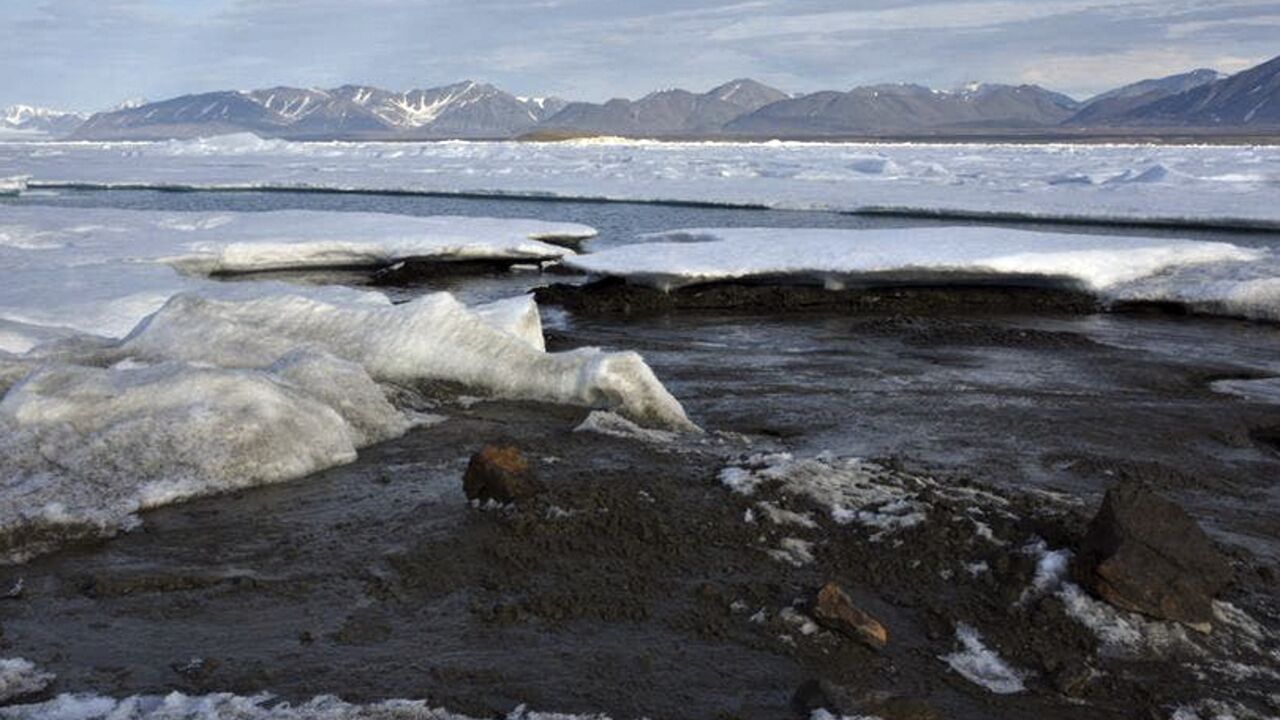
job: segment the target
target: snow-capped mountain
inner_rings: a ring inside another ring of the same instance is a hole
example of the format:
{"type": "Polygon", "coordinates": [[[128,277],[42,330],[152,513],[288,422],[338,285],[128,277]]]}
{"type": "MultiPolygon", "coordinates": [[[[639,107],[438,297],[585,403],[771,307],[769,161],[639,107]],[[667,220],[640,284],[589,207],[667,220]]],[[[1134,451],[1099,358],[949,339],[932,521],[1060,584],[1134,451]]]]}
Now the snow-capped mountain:
{"type": "Polygon", "coordinates": [[[468,81],[446,86],[400,93],[369,86],[347,85],[329,90],[278,87],[249,91],[225,91],[192,95],[94,115],[75,134],[84,139],[156,139],[250,131],[264,136],[294,139],[350,138],[364,139],[506,138],[528,130],[565,105],[555,98],[521,99],[489,85],[468,81]]]}
{"type": "Polygon", "coordinates": [[[847,92],[823,91],[776,102],[730,122],[725,129],[731,133],[750,135],[798,135],[885,134],[985,128],[1013,129],[1055,126],[1072,115],[1080,103],[1071,98],[1033,85],[1009,85],[973,83],[953,91],[942,91],[911,84],[878,85],[859,87],[847,92]]]}
{"type": "Polygon", "coordinates": [[[912,84],[883,84],[794,96],[749,79],[734,80],[701,94],[679,89],[656,91],[637,100],[615,99],[604,103],[566,102],[557,98],[520,98],[487,84],[468,81],[440,87],[399,92],[359,84],[328,89],[277,87],[248,91],[219,91],[124,106],[92,116],[81,125],[82,115],[14,106],[0,121],[0,128],[42,129],[57,134],[79,125],[73,136],[80,139],[167,139],[241,132],[295,140],[508,139],[544,132],[550,137],[566,134],[622,135],[640,137],[710,137],[971,136],[975,133],[1028,133],[1077,137],[1092,132],[1133,132],[1132,128],[1237,128],[1267,131],[1280,125],[1280,62],[1279,58],[1227,78],[1206,69],[1132,84],[1081,102],[1038,86],[973,83],[946,92],[912,84]]]}
{"type": "Polygon", "coordinates": [[[0,129],[17,130],[48,134],[57,136],[69,134],[85,121],[87,116],[80,113],[23,105],[12,105],[5,109],[0,118],[0,129]]]}

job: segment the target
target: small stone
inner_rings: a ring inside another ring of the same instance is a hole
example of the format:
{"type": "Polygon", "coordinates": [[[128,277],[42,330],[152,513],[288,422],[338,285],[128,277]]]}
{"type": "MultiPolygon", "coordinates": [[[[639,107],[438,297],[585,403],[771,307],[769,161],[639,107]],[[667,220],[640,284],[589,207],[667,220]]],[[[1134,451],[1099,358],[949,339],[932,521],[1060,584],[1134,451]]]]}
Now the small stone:
{"type": "Polygon", "coordinates": [[[1073,661],[1053,674],[1053,681],[1056,689],[1063,695],[1068,697],[1077,698],[1083,695],[1096,673],[1088,664],[1080,661],[1073,661]]]}
{"type": "Polygon", "coordinates": [[[1205,533],[1182,508],[1137,482],[1122,482],[1109,490],[1080,547],[1074,571],[1077,580],[1103,600],[1117,607],[1161,619],[1177,621],[1206,632],[1211,628],[1213,598],[1231,581],[1232,571],[1227,560],[1212,545],[1205,533]]]}
{"type": "Polygon", "coordinates": [[[847,593],[837,583],[829,582],[818,591],[813,611],[813,615],[819,623],[876,649],[883,649],[888,643],[888,632],[880,622],[854,605],[847,593]]]}
{"type": "Polygon", "coordinates": [[[204,682],[209,679],[213,672],[217,670],[220,665],[219,661],[215,659],[209,659],[195,656],[184,662],[177,662],[170,665],[173,671],[187,680],[194,683],[204,682]]]}
{"type": "Polygon", "coordinates": [[[504,504],[511,503],[534,496],[544,489],[533,475],[531,464],[523,453],[513,445],[499,445],[491,444],[485,446],[471,457],[463,481],[463,488],[467,498],[483,502],[491,500],[504,504]]]}

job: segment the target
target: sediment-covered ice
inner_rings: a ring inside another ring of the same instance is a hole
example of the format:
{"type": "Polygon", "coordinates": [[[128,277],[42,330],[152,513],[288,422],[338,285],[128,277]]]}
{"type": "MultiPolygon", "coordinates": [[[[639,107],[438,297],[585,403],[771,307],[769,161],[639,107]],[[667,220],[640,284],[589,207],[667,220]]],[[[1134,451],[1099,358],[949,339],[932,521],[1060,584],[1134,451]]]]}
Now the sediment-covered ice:
{"type": "Polygon", "coordinates": [[[901,212],[937,216],[996,217],[1280,228],[1280,205],[1259,200],[1275,193],[1280,177],[1280,148],[1265,146],[1216,146],[827,143],[687,143],[597,139],[559,143],[493,142],[398,143],[300,143],[244,135],[154,143],[0,143],[0,169],[32,176],[32,187],[72,183],[103,186],[322,189],[691,202],[861,212],[901,212]]]}
{"type": "Polygon", "coordinates": [[[1160,238],[1034,232],[986,227],[942,227],[864,230],[749,228],[724,228],[675,231],[654,236],[655,242],[617,247],[565,260],[567,265],[595,275],[616,277],[666,290],[715,281],[763,281],[820,284],[833,289],[859,285],[929,283],[987,283],[1056,285],[1088,290],[1105,300],[1177,302],[1207,313],[1280,320],[1280,258],[1271,250],[1227,243],[1160,238]]]}

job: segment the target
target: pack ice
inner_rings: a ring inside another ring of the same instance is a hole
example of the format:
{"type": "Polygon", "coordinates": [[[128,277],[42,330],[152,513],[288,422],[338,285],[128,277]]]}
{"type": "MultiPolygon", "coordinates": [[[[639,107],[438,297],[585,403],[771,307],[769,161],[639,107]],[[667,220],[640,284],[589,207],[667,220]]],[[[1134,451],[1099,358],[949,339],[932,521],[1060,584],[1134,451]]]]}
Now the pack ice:
{"type": "Polygon", "coordinates": [[[331,267],[378,267],[412,259],[446,262],[477,259],[536,262],[574,254],[541,239],[583,239],[595,235],[594,229],[582,225],[531,220],[458,217],[413,217],[372,213],[289,211],[245,213],[181,213],[124,210],[15,206],[0,214],[0,351],[21,352],[65,330],[119,338],[177,292],[197,290],[230,296],[260,293],[206,280],[212,274],[331,267]]]}
{"type": "Polygon", "coordinates": [[[858,285],[927,282],[933,283],[984,282],[1069,286],[1094,292],[1104,300],[1180,301],[1203,311],[1280,320],[1280,261],[1271,250],[1242,247],[1227,243],[1156,238],[1046,233],[984,227],[938,227],[877,230],[743,228],[692,229],[654,235],[654,242],[618,247],[564,259],[567,265],[598,276],[613,276],[664,290],[717,281],[764,281],[820,284],[835,289],[858,285]]]}
{"type": "Polygon", "coordinates": [[[1274,196],[1280,177],[1280,148],[1264,146],[1041,145],[985,144],[655,142],[599,139],[565,142],[309,143],[266,140],[245,134],[157,143],[0,143],[0,167],[31,176],[31,188],[66,186],[346,190],[689,202],[851,212],[999,218],[1064,219],[1087,222],[1280,228],[1280,204],[1258,200],[1274,196]]]}
{"type": "MultiPolygon", "coordinates": [[[[545,353],[537,305],[527,296],[471,308],[442,292],[397,305],[381,294],[340,288],[292,286],[274,282],[220,283],[175,272],[172,257],[191,257],[189,247],[176,254],[162,231],[149,236],[87,224],[52,233],[9,234],[4,250],[23,259],[3,270],[5,312],[22,315],[1,327],[41,331],[43,341],[21,353],[0,353],[0,560],[20,561],[76,537],[106,535],[131,524],[137,511],[207,494],[300,477],[354,459],[359,448],[404,434],[419,420],[389,400],[439,380],[492,396],[606,408],[648,427],[695,430],[679,405],[636,353],[584,349],[561,353],[545,353]],[[122,299],[112,312],[143,317],[127,334],[77,332],[79,288],[122,299]],[[32,285],[48,278],[54,289],[32,285]],[[62,260],[42,267],[40,257],[62,260]],[[145,316],[151,301],[160,308],[145,316]]],[[[148,221],[196,234],[208,218],[168,215],[148,221]]],[[[531,242],[514,234],[489,246],[473,239],[477,253],[531,242]]],[[[292,215],[290,221],[328,222],[326,214],[292,215]]]]}

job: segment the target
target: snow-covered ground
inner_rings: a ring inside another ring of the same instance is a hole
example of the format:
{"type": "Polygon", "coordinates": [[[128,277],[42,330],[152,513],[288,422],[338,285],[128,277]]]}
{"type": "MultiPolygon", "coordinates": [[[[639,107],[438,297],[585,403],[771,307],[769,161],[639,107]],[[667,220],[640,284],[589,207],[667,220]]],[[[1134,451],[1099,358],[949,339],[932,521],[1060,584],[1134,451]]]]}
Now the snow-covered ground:
{"type": "Polygon", "coordinates": [[[1241,247],[1228,243],[1156,238],[1033,232],[987,227],[941,227],[879,230],[728,228],[682,230],[652,236],[655,242],[617,247],[587,255],[566,258],[565,264],[595,275],[618,277],[666,290],[687,285],[725,280],[780,279],[839,288],[863,283],[971,281],[1066,284],[1096,293],[1101,299],[1184,303],[1204,312],[1280,320],[1280,260],[1271,249],[1241,247]]]}
{"type": "Polygon", "coordinates": [[[557,143],[476,142],[404,143],[298,143],[235,135],[208,139],[146,143],[0,143],[0,175],[31,175],[33,188],[45,183],[166,187],[314,188],[683,201],[868,212],[884,210],[967,216],[1012,216],[1280,228],[1280,146],[1029,145],[943,144],[686,143],[593,140],[557,143]]]}

